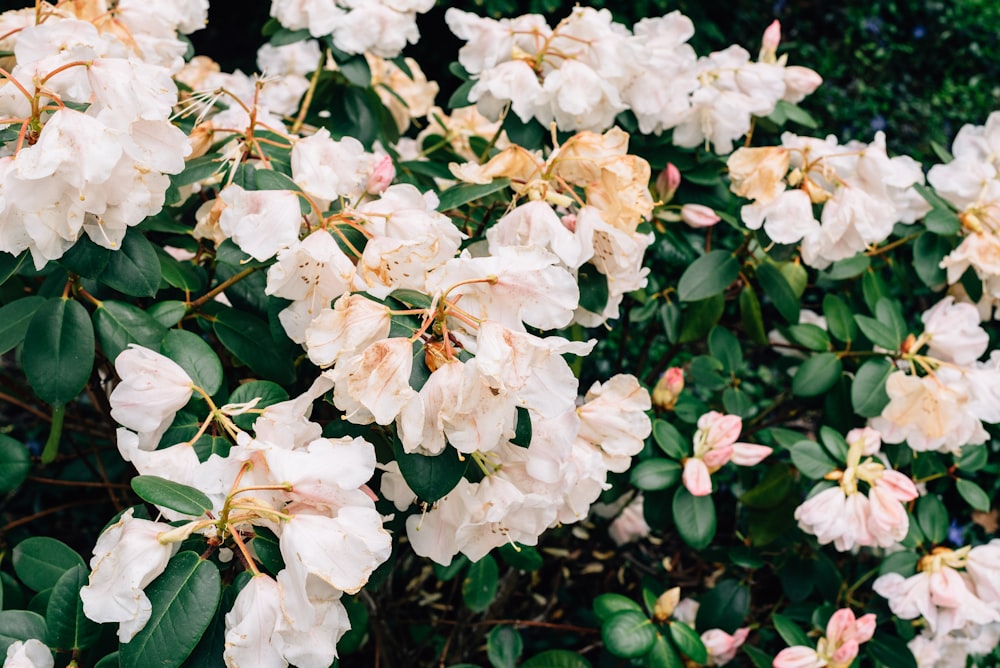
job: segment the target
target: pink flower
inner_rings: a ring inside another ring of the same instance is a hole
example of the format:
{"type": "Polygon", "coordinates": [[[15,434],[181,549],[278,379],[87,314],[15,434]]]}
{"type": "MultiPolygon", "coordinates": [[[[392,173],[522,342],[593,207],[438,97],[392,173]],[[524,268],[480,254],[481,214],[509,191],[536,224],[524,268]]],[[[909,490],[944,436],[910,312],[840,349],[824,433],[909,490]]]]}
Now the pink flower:
{"type": "Polygon", "coordinates": [[[681,181],[681,174],[674,164],[668,163],[665,168],[656,179],[655,186],[657,194],[662,204],[668,203],[673,197],[681,181]]]}
{"type": "Polygon", "coordinates": [[[683,370],[678,367],[671,367],[666,370],[654,387],[652,394],[652,400],[654,405],[665,410],[672,410],[674,407],[679,396],[684,387],[684,377],[683,370]]]}
{"type": "Polygon", "coordinates": [[[758,61],[768,63],[776,63],[776,52],[781,40],[781,28],[779,20],[774,20],[765,31],[763,35],[761,49],[758,57],[758,61]]]}
{"type": "Polygon", "coordinates": [[[681,219],[688,225],[693,228],[705,228],[713,226],[720,221],[720,217],[709,207],[697,204],[684,204],[681,209],[681,219]]]}
{"type": "Polygon", "coordinates": [[[386,190],[392,182],[396,174],[393,162],[391,156],[385,156],[381,160],[375,167],[366,184],[366,192],[373,195],[380,194],[386,190]]]}
{"type": "Polygon", "coordinates": [[[873,637],[876,625],[876,615],[869,613],[857,619],[850,608],[844,608],[835,612],[828,621],[825,637],[820,639],[815,650],[801,645],[787,648],[778,654],[773,663],[774,668],[821,668],[825,666],[832,668],[846,668],[857,655],[860,645],[873,637]]]}
{"type": "Polygon", "coordinates": [[[736,442],[742,430],[742,420],[739,416],[726,415],[713,411],[701,416],[698,421],[698,430],[694,437],[694,457],[685,459],[682,480],[686,488],[695,496],[704,496],[711,493],[711,474],[730,461],[739,466],[751,466],[760,462],[773,451],[770,447],[736,442]]]}

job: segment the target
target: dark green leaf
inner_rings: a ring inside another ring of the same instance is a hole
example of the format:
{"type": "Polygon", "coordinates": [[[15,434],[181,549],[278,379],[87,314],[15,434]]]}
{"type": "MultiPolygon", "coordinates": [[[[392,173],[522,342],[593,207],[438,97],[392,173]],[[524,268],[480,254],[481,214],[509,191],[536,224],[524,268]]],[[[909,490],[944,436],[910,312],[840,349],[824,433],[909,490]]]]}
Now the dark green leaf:
{"type": "Polygon", "coordinates": [[[785,331],[789,340],[794,343],[814,351],[821,352],[828,351],[832,345],[829,336],[825,330],[813,324],[798,324],[789,326],[785,331]]]}
{"type": "Polygon", "coordinates": [[[767,335],[764,327],[761,306],[752,286],[746,284],[740,293],[739,302],[741,320],[746,336],[752,341],[759,344],[764,344],[768,343],[767,335]]]}
{"type": "Polygon", "coordinates": [[[578,269],[578,284],[580,295],[579,304],[581,308],[598,314],[602,313],[608,301],[609,295],[609,287],[607,277],[598,271],[592,263],[586,263],[578,269]]]}
{"type": "Polygon", "coordinates": [[[213,329],[223,346],[238,359],[264,378],[283,384],[289,384],[295,381],[296,374],[292,358],[284,354],[273,341],[267,324],[258,318],[242,311],[227,308],[219,311],[213,324],[213,329]]]}
{"type": "MultiPolygon", "coordinates": [[[[21,443],[6,435],[0,434],[0,493],[7,493],[17,488],[22,484],[30,469],[30,458],[26,447],[21,443]]],[[[2,603],[2,597],[0,597],[0,603],[2,603]]]]}
{"type": "Polygon", "coordinates": [[[268,572],[276,576],[285,566],[283,558],[280,551],[279,539],[273,532],[265,527],[254,527],[254,536],[252,540],[252,544],[255,552],[260,561],[268,572]]]}
{"type": "Polygon", "coordinates": [[[720,326],[716,326],[709,332],[708,345],[710,354],[722,363],[722,367],[726,374],[737,374],[743,366],[743,354],[738,339],[728,330],[720,326]]]}
{"type": "Polygon", "coordinates": [[[789,618],[780,614],[774,614],[772,618],[775,629],[786,643],[790,646],[799,646],[799,645],[812,647],[814,644],[805,632],[789,618]]]}
{"type": "Polygon", "coordinates": [[[605,620],[601,629],[601,636],[607,650],[616,656],[624,658],[635,658],[647,654],[652,648],[656,640],[657,635],[656,628],[646,616],[640,612],[626,610],[615,613],[605,620]]]}
{"type": "Polygon", "coordinates": [[[956,489],[962,497],[973,509],[984,512],[988,512],[991,507],[990,497],[979,485],[972,481],[964,479],[956,479],[956,489]]]}
{"type": "Polygon", "coordinates": [[[63,573],[78,565],[84,565],[84,561],[78,553],[64,543],[53,538],[45,537],[32,537],[22,541],[13,549],[12,560],[15,573],[27,587],[38,592],[54,587],[63,573]]]}
{"type": "Polygon", "coordinates": [[[529,447],[532,437],[532,424],[529,410],[519,405],[516,409],[516,419],[515,436],[509,441],[513,444],[522,447],[529,447]]]}
{"type": "Polygon", "coordinates": [[[593,609],[595,614],[601,621],[605,621],[610,618],[613,614],[623,611],[634,611],[642,614],[642,607],[635,601],[628,597],[620,594],[610,593],[605,593],[596,597],[593,602],[593,609]]]}
{"type": "Polygon", "coordinates": [[[192,381],[210,395],[214,395],[221,387],[223,380],[221,363],[209,344],[197,334],[183,330],[169,330],[163,339],[161,346],[161,353],[173,360],[186,371],[192,381]]]}
{"type": "Polygon", "coordinates": [[[820,441],[826,452],[837,462],[846,462],[849,450],[849,446],[845,438],[837,430],[825,425],[820,428],[820,441]]]}
{"type": "Polygon", "coordinates": [[[403,450],[401,442],[396,437],[393,442],[393,450],[402,475],[407,484],[420,500],[431,503],[440,499],[449,493],[463,476],[470,459],[460,460],[457,451],[449,446],[440,454],[435,456],[428,456],[420,454],[408,454],[403,450]]]}
{"type": "Polygon", "coordinates": [[[742,647],[742,651],[749,657],[755,668],[771,668],[773,664],[773,658],[758,648],[750,645],[744,644],[742,647]]]}
{"type": "Polygon", "coordinates": [[[684,663],[670,642],[665,636],[658,634],[655,643],[647,656],[643,658],[644,662],[651,668],[684,668],[684,663]]]}
{"type": "Polygon", "coordinates": [[[708,658],[708,653],[704,644],[697,633],[689,626],[681,622],[674,621],[669,624],[670,636],[681,652],[694,662],[698,664],[704,664],[708,658]]]}
{"type": "Polygon", "coordinates": [[[715,535],[717,521],[714,503],[711,495],[703,496],[694,496],[682,484],[677,490],[673,498],[672,511],[675,524],[682,539],[691,547],[696,550],[704,549],[710,544],[715,535]]]}
{"type": "Polygon", "coordinates": [[[940,289],[946,282],[946,272],[940,265],[941,260],[952,251],[953,245],[950,238],[931,233],[926,233],[918,237],[913,247],[913,265],[921,281],[931,289],[940,289]]]}
{"type": "Polygon", "coordinates": [[[184,302],[171,300],[154,303],[145,311],[165,328],[171,328],[179,323],[187,312],[187,308],[184,302]]]}
{"type": "Polygon", "coordinates": [[[198,517],[213,508],[211,500],[201,491],[183,484],[152,475],[141,475],[131,479],[131,487],[138,496],[149,503],[176,511],[183,514],[198,517]]]}
{"type": "Polygon", "coordinates": [[[5,610],[0,613],[0,656],[6,656],[7,648],[16,641],[25,641],[29,639],[36,639],[43,642],[46,635],[46,626],[44,618],[39,614],[25,610],[5,610]]]}
{"type": "MultiPolygon", "coordinates": [[[[268,406],[288,400],[289,396],[286,390],[275,383],[267,381],[251,381],[241,385],[235,389],[226,402],[228,404],[242,404],[258,399],[253,410],[258,411],[268,406]]],[[[247,430],[251,429],[260,412],[249,412],[235,416],[232,420],[242,429],[247,430]]]]}
{"type": "Polygon", "coordinates": [[[544,564],[544,559],[536,548],[531,546],[516,544],[506,543],[498,549],[498,553],[508,565],[519,570],[530,572],[534,572],[540,570],[544,564]]]}
{"type": "Polygon", "coordinates": [[[791,324],[799,323],[800,306],[798,297],[786,278],[778,268],[766,262],[757,267],[757,277],[763,290],[771,300],[782,317],[791,324]]]}
{"type": "Polygon", "coordinates": [[[948,512],[938,495],[930,494],[920,498],[917,502],[916,515],[919,526],[927,538],[934,543],[943,543],[947,537],[949,520],[948,512]]]}
{"type": "Polygon", "coordinates": [[[902,339],[897,339],[893,330],[889,325],[885,324],[874,318],[861,315],[855,315],[854,317],[857,324],[862,332],[871,342],[888,350],[897,350],[902,339]]]}
{"type": "Polygon", "coordinates": [[[889,401],[885,388],[886,379],[896,370],[894,365],[884,358],[877,358],[866,361],[858,370],[851,386],[851,401],[855,412],[862,417],[876,417],[880,414],[889,401]]]}
{"type": "Polygon", "coordinates": [[[470,92],[478,81],[470,79],[464,82],[453,92],[448,101],[448,108],[453,109],[470,106],[475,103],[468,100],[470,92]]]}
{"type": "Polygon", "coordinates": [[[505,625],[498,625],[487,635],[487,656],[493,668],[515,668],[523,650],[523,641],[519,633],[513,626],[505,625]]]}
{"type": "Polygon", "coordinates": [[[84,235],[60,258],[59,263],[69,271],[86,278],[97,279],[108,265],[112,251],[96,244],[84,235]]]}
{"type": "Polygon", "coordinates": [[[851,309],[840,297],[828,293],[823,299],[823,311],[829,332],[838,340],[847,343],[857,338],[857,327],[854,321],[851,309]]]}
{"type": "Polygon", "coordinates": [[[869,269],[871,262],[870,258],[862,252],[852,257],[837,261],[829,268],[823,272],[822,277],[832,280],[840,280],[857,277],[869,269]]]}
{"type": "Polygon", "coordinates": [[[54,406],[63,406],[77,396],[87,383],[93,366],[95,341],[93,327],[85,308],[76,301],[52,297],[37,309],[27,329],[22,357],[25,375],[35,392],[41,399],[54,406]]]}
{"type": "Polygon", "coordinates": [[[798,369],[792,381],[792,391],[796,396],[809,397],[821,395],[828,391],[840,379],[842,372],[842,364],[837,354],[829,352],[814,355],[805,360],[798,369]]]}
{"type": "Polygon", "coordinates": [[[442,212],[450,210],[469,202],[474,201],[505,189],[510,185],[510,180],[505,177],[495,179],[487,184],[459,184],[446,190],[441,193],[437,210],[442,212]]]}
{"type": "Polygon", "coordinates": [[[181,261],[176,259],[161,248],[156,248],[157,254],[163,279],[171,286],[189,292],[197,293],[204,289],[206,281],[206,276],[203,269],[189,261],[181,261]]]}
{"type": "Polygon", "coordinates": [[[889,289],[885,282],[877,272],[873,271],[867,271],[862,277],[862,291],[865,303],[872,312],[875,312],[878,301],[889,296],[889,289]]]}
{"type": "Polygon", "coordinates": [[[651,491],[665,489],[673,485],[681,478],[681,465],[676,461],[664,458],[653,458],[641,462],[633,467],[630,474],[630,483],[642,491],[651,491]]]}
{"type": "Polygon", "coordinates": [[[940,235],[950,236],[958,233],[961,228],[961,222],[957,214],[949,203],[938,195],[929,187],[918,183],[913,186],[932,207],[932,210],[926,215],[923,221],[928,230],[940,235]]]}
{"type": "Polygon", "coordinates": [[[712,297],[688,304],[683,313],[681,330],[678,335],[678,342],[687,343],[699,340],[706,336],[708,332],[720,319],[725,308],[725,300],[724,295],[718,294],[712,297]]]}
{"type": "Polygon", "coordinates": [[[883,575],[887,573],[897,573],[905,577],[909,577],[915,573],[917,565],[920,559],[919,555],[913,552],[907,551],[900,551],[887,555],[879,566],[879,574],[883,575]]]}
{"type": "Polygon", "coordinates": [[[672,343],[676,342],[680,332],[681,310],[676,302],[664,303],[660,310],[660,315],[666,337],[672,343]]]}
{"type": "Polygon", "coordinates": [[[46,616],[47,631],[46,642],[49,646],[65,651],[85,648],[94,643],[100,631],[100,626],[85,616],[83,612],[83,604],[79,595],[80,589],[88,583],[89,570],[82,564],[78,564],[61,575],[54,588],[48,602],[46,616]]]}
{"type": "Polygon", "coordinates": [[[478,561],[471,564],[462,585],[462,594],[466,607],[475,612],[481,612],[486,610],[494,600],[497,591],[499,572],[498,566],[493,556],[487,555],[478,561]]]}
{"type": "Polygon", "coordinates": [[[527,660],[522,664],[521,668],[592,668],[592,664],[587,660],[575,652],[558,649],[543,651],[527,660]]]}
{"type": "Polygon", "coordinates": [[[918,665],[906,643],[897,637],[887,634],[880,633],[864,646],[869,656],[885,666],[893,668],[918,668],[918,665]]]}
{"type": "Polygon", "coordinates": [[[894,339],[898,342],[902,342],[907,335],[908,332],[906,323],[902,313],[902,306],[897,300],[886,298],[880,298],[876,304],[875,312],[878,320],[889,327],[894,339]]]}
{"type": "Polygon", "coordinates": [[[741,625],[749,612],[750,600],[750,594],[749,589],[735,580],[722,580],[702,597],[696,620],[696,628],[700,633],[713,628],[718,628],[732,635],[741,625]]]}
{"type": "Polygon", "coordinates": [[[987,447],[984,445],[966,445],[962,447],[960,456],[957,457],[955,463],[958,468],[965,472],[972,472],[979,471],[987,465],[989,454],[987,447]]]}
{"type": "Polygon", "coordinates": [[[154,247],[143,234],[137,231],[130,231],[123,240],[121,249],[111,254],[107,266],[99,278],[100,282],[126,295],[137,297],[153,297],[159,289],[161,274],[161,266],[154,247]]]}
{"type": "Polygon", "coordinates": [[[19,255],[15,256],[7,252],[0,251],[0,285],[2,285],[12,276],[17,273],[21,266],[29,255],[28,251],[24,251],[19,255]]]}
{"type": "Polygon", "coordinates": [[[200,559],[196,552],[184,551],[173,557],[162,574],[144,590],[152,605],[152,614],[146,625],[131,641],[120,646],[121,663],[125,666],[168,668],[180,666],[196,646],[215,615],[221,595],[221,580],[218,569],[212,562],[200,559]]]}
{"type": "Polygon", "coordinates": [[[698,301],[721,294],[738,276],[740,266],[738,260],[727,251],[717,250],[708,253],[698,259],[687,268],[682,275],[677,287],[679,300],[686,302],[698,301]]]}
{"type": "Polygon", "coordinates": [[[756,409],[753,401],[747,393],[740,389],[735,387],[728,387],[723,391],[722,398],[723,405],[726,413],[737,415],[743,418],[749,418],[755,413],[756,409]]]}
{"type": "Polygon", "coordinates": [[[35,313],[46,301],[42,296],[27,296],[0,307],[0,354],[8,352],[23,342],[30,323],[35,313]]]}
{"type": "Polygon", "coordinates": [[[658,446],[670,457],[679,461],[690,454],[689,440],[684,438],[678,430],[671,424],[663,420],[655,420],[653,424],[653,437],[658,446]]]}
{"type": "Polygon", "coordinates": [[[827,474],[840,466],[819,444],[813,441],[804,440],[797,443],[791,451],[792,462],[803,475],[813,479],[821,479],[827,474]]]}
{"type": "Polygon", "coordinates": [[[761,509],[773,508],[786,499],[794,484],[794,477],[791,469],[787,464],[779,463],[771,466],[765,474],[758,485],[752,488],[739,497],[740,502],[750,507],[761,509]]]}
{"type": "Polygon", "coordinates": [[[111,300],[102,302],[92,315],[98,342],[108,359],[112,361],[131,344],[137,344],[156,351],[167,331],[165,327],[147,313],[130,304],[111,300]]]}

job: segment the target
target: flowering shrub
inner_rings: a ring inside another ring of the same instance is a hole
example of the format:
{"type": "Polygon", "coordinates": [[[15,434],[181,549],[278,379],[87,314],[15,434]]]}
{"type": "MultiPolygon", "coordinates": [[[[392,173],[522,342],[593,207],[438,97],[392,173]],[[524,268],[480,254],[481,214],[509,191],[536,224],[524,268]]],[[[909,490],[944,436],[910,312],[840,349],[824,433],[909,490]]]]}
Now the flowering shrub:
{"type": "Polygon", "coordinates": [[[0,280],[0,342],[7,353],[4,400],[49,423],[45,444],[31,454],[39,424],[19,416],[0,439],[0,482],[19,532],[3,582],[0,634],[9,666],[244,666],[419,665],[474,660],[500,666],[682,665],[937,666],[992,652],[1000,636],[1000,544],[996,540],[994,425],[1000,421],[1000,361],[988,328],[1000,291],[994,246],[1000,226],[1000,115],[959,131],[950,161],[927,170],[908,156],[889,157],[881,132],[868,143],[767,132],[766,127],[814,125],[796,104],[820,85],[820,76],[781,53],[780,25],[766,26],[756,58],[739,45],[701,56],[688,44],[696,27],[678,12],[623,27],[608,12],[579,7],[553,27],[537,14],[497,20],[450,8],[446,23],[464,41],[452,71],[465,80],[445,107],[434,106],[438,88],[401,49],[420,38],[415,21],[433,2],[274,0],[256,75],[223,72],[182,38],[204,25],[208,0],[39,2],[0,15],[0,280]],[[29,492],[41,485],[103,490],[117,511],[44,536],[38,518],[72,509],[29,492]],[[551,601],[541,594],[544,573],[556,581],[551,601]]]}

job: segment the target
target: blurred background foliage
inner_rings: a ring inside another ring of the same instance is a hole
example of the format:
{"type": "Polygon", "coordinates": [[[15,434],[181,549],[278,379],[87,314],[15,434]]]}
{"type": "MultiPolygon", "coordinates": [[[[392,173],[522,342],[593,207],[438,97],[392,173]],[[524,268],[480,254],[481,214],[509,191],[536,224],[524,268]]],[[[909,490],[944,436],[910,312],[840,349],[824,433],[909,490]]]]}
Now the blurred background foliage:
{"type": "MultiPolygon", "coordinates": [[[[937,161],[932,144],[947,146],[963,123],[982,124],[991,111],[1000,107],[1000,51],[997,47],[1000,3],[994,0],[844,0],[835,3],[824,0],[637,0],[627,3],[591,0],[589,6],[609,8],[621,22],[630,25],[642,18],[679,10],[694,20],[697,31],[692,43],[700,55],[738,42],[755,54],[764,28],[775,18],[782,22],[783,42],[778,54],[787,52],[791,63],[810,67],[824,76],[825,84],[801,105],[817,119],[819,126],[845,140],[870,141],[874,132],[885,129],[890,152],[908,154],[927,164],[937,161]]],[[[448,5],[497,17],[538,11],[554,22],[568,13],[575,0],[474,0],[465,2],[443,3],[420,18],[421,42],[407,50],[441,86],[442,103],[458,83],[446,69],[456,57],[461,43],[447,30],[443,14],[448,5]]],[[[212,0],[209,28],[192,36],[198,52],[215,57],[225,70],[255,71],[254,55],[269,3],[246,3],[241,0],[212,0]]]]}

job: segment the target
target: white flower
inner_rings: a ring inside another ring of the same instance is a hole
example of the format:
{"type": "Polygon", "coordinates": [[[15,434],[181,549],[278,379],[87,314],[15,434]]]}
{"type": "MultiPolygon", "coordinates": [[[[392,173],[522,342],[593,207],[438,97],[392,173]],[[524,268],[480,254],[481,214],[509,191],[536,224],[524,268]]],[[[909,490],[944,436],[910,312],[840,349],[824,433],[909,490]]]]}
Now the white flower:
{"type": "Polygon", "coordinates": [[[3,668],[54,668],[54,658],[50,649],[39,640],[33,638],[25,641],[15,641],[8,646],[3,668]]]}
{"type": "Polygon", "coordinates": [[[352,137],[346,137],[338,141],[331,138],[328,130],[322,128],[314,134],[296,141],[291,153],[292,177],[303,190],[315,197],[325,201],[332,201],[342,197],[352,201],[363,194],[368,177],[374,166],[374,156],[366,152],[360,142],[352,137]]]}
{"type": "Polygon", "coordinates": [[[225,616],[226,626],[224,660],[229,668],[285,668],[288,664],[281,655],[280,640],[276,634],[282,615],[280,595],[277,582],[266,575],[259,575],[252,578],[239,593],[231,609],[225,616]]]}
{"type": "Polygon", "coordinates": [[[147,450],[155,448],[164,431],[169,427],[176,413],[188,403],[193,392],[193,382],[186,372],[173,360],[146,348],[131,343],[128,349],[119,354],[115,361],[115,368],[122,382],[117,385],[109,397],[112,418],[124,426],[140,434],[140,447],[147,450]]]}
{"type": "Polygon", "coordinates": [[[151,615],[151,604],[143,589],[165,570],[170,558],[179,547],[179,543],[162,544],[158,539],[159,535],[172,529],[171,525],[133,518],[134,509],[128,508],[117,523],[107,529],[98,539],[90,565],[92,570],[88,584],[80,592],[84,612],[91,620],[99,622],[120,622],[118,636],[121,642],[128,642],[145,626],[151,615]]]}
{"type": "Polygon", "coordinates": [[[220,191],[219,197],[226,205],[219,218],[219,227],[239,248],[259,261],[264,261],[298,241],[302,217],[298,198],[293,192],[286,190],[262,190],[248,191],[238,185],[232,184],[220,191]]]}
{"type": "Polygon", "coordinates": [[[929,337],[928,354],[939,360],[965,366],[971,365],[985,353],[989,345],[989,334],[981,327],[978,310],[971,304],[955,302],[953,297],[947,296],[921,316],[925,326],[924,336],[929,337]]]}

